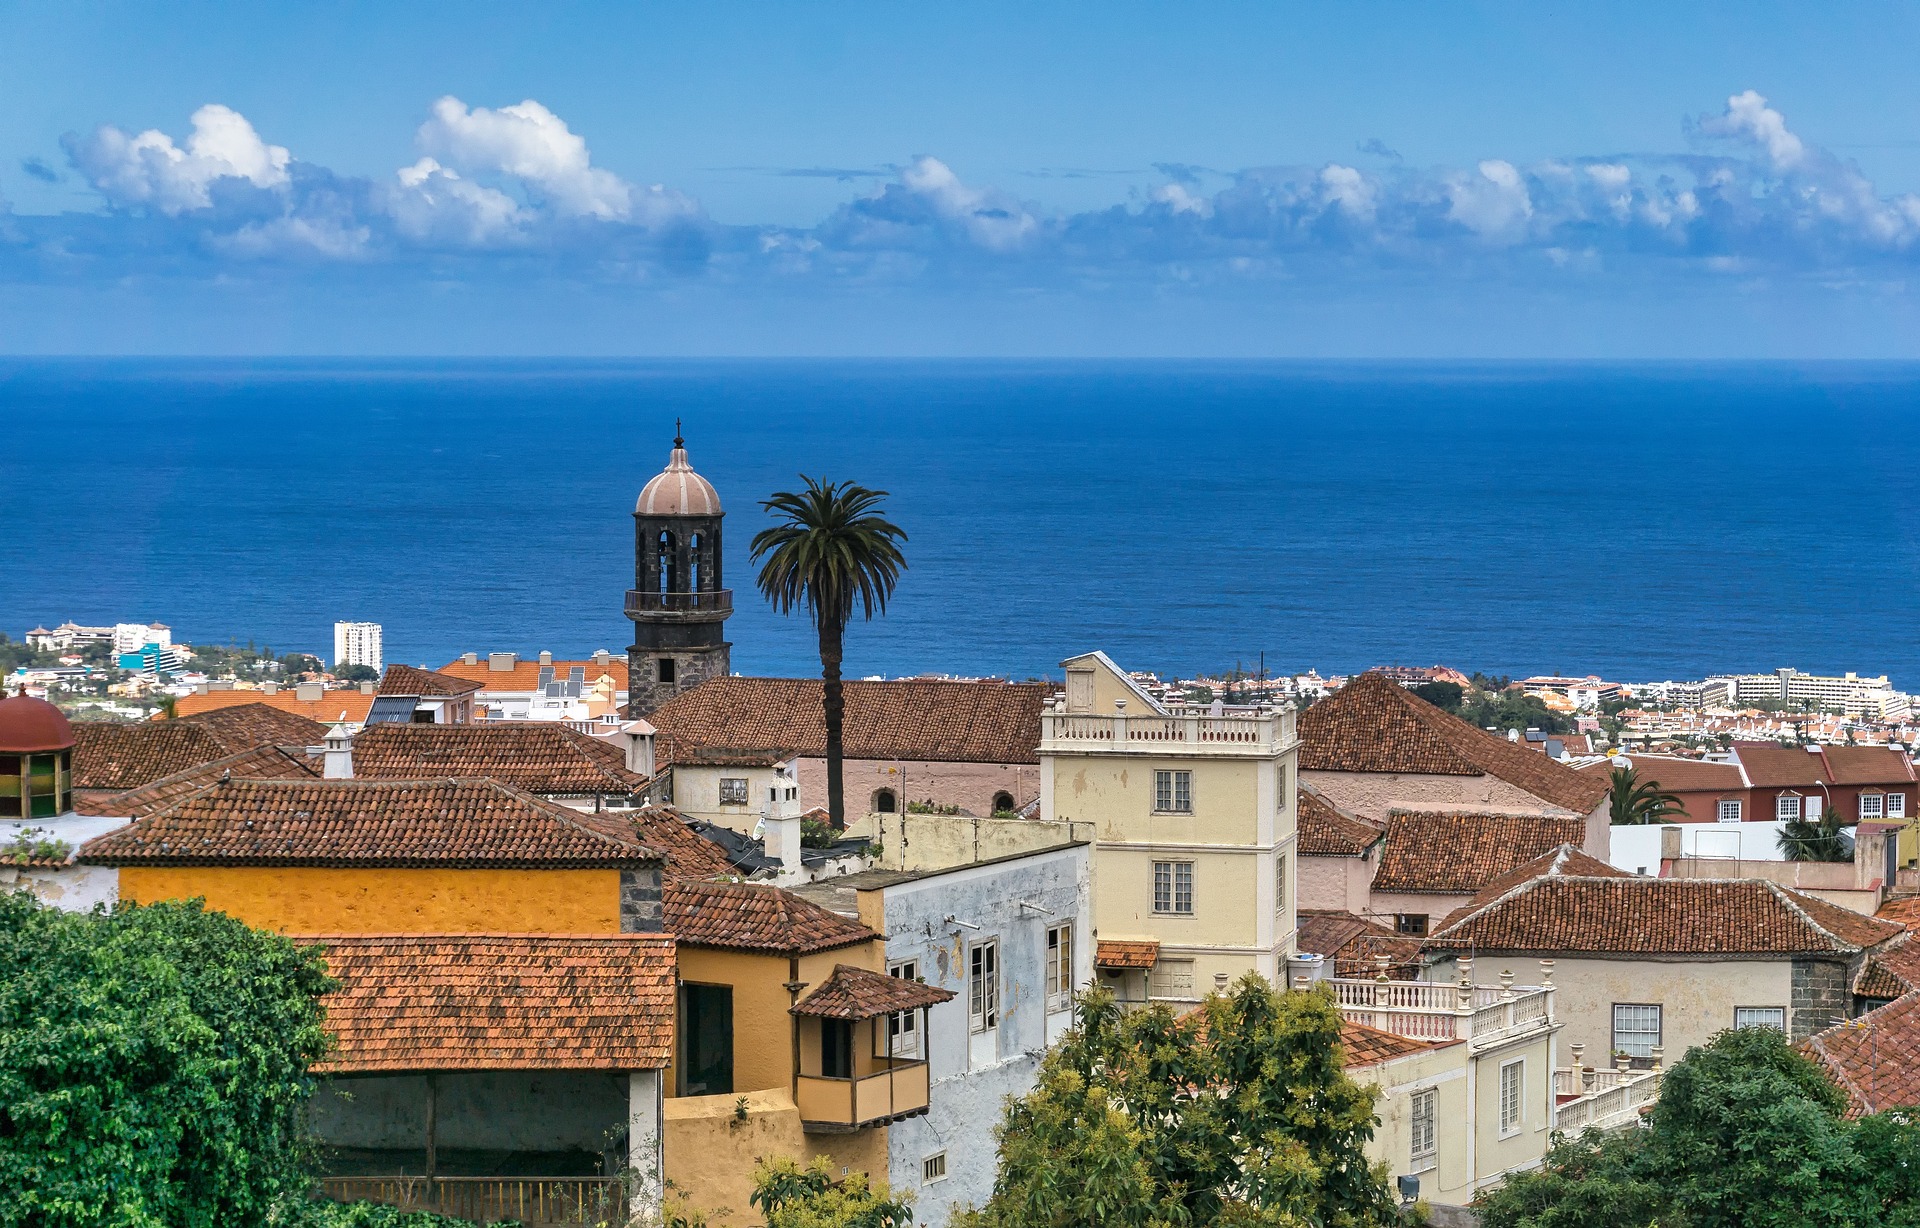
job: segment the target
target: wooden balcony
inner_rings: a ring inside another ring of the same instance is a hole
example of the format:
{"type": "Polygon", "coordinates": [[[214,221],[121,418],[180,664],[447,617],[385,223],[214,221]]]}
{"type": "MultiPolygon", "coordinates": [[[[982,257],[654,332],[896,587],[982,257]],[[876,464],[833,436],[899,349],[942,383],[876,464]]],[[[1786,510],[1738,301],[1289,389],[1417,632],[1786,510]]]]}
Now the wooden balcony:
{"type": "Polygon", "coordinates": [[[927,1112],[930,1096],[929,1070],[926,1061],[894,1058],[868,1059],[880,1068],[861,1077],[841,1078],[807,1074],[798,1076],[796,1098],[804,1130],[818,1133],[846,1132],[927,1112]]]}
{"type": "Polygon", "coordinates": [[[628,1205],[620,1179],[589,1177],[560,1178],[374,1176],[321,1178],[320,1191],[324,1197],[340,1202],[369,1201],[410,1211],[427,1211],[486,1224],[504,1220],[518,1222],[530,1228],[554,1228],[624,1222],[628,1205]]]}
{"type": "Polygon", "coordinates": [[[638,590],[627,590],[624,610],[629,618],[643,618],[651,622],[668,622],[677,621],[700,622],[726,617],[732,611],[732,593],[730,589],[681,593],[666,593],[638,590]]]}

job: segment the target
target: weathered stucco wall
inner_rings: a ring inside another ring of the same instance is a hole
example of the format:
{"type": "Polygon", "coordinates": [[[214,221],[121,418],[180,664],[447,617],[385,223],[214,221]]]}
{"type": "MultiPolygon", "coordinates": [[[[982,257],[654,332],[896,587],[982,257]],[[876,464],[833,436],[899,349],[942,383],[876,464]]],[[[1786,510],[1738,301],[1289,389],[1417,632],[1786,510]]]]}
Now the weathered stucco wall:
{"type": "MultiPolygon", "coordinates": [[[[1009,794],[1018,808],[1035,799],[1039,789],[1038,763],[1002,764],[930,761],[848,760],[843,761],[843,779],[848,815],[868,814],[880,789],[892,790],[899,810],[909,801],[954,805],[973,815],[991,817],[995,793],[1009,794]]],[[[827,806],[826,760],[822,757],[801,758],[795,767],[805,808],[827,806]]]]}
{"type": "Polygon", "coordinates": [[[1358,913],[1365,913],[1369,906],[1369,889],[1375,867],[1371,860],[1355,857],[1315,855],[1299,857],[1296,873],[1298,890],[1296,908],[1308,910],[1334,910],[1358,913]]]}
{"type": "Polygon", "coordinates": [[[676,765],[672,770],[672,798],[674,807],[684,814],[744,833],[751,833],[757,823],[768,800],[768,791],[777,783],[786,784],[785,778],[777,777],[772,767],[721,767],[706,765],[676,765]],[[719,799],[720,782],[722,778],[746,779],[747,783],[747,802],[742,805],[721,806],[719,799]]]}
{"type": "Polygon", "coordinates": [[[802,1131],[798,1111],[786,1087],[731,1095],[670,1098],[664,1106],[665,1166],[670,1195],[684,1197],[686,1205],[705,1212],[714,1228],[753,1225],[763,1222],[750,1203],[755,1162],[763,1158],[792,1157],[804,1166],[818,1156],[827,1157],[835,1172],[863,1172],[881,1180],[886,1172],[888,1127],[875,1127],[844,1135],[808,1135],[802,1131]]]}
{"type": "Polygon", "coordinates": [[[937,870],[1050,848],[1076,840],[1092,840],[1092,823],[1045,822],[1035,819],[1002,819],[898,813],[868,815],[849,824],[849,835],[877,837],[882,852],[874,864],[880,868],[907,870],[937,870]]]}
{"type": "MultiPolygon", "coordinates": [[[[878,939],[863,944],[798,958],[796,978],[787,956],[682,945],[678,949],[680,982],[731,986],[733,990],[733,1056],[735,1092],[774,1089],[790,1092],[793,1075],[793,1016],[788,1013],[792,1000],[783,984],[793,978],[807,983],[800,996],[827,980],[836,964],[842,963],[884,971],[884,951],[878,939]]],[[[667,1084],[669,1096],[680,1093],[678,1044],[667,1084]]]]}
{"type": "Polygon", "coordinates": [[[69,911],[89,912],[97,903],[111,907],[117,900],[119,891],[119,873],[115,868],[77,865],[56,868],[34,869],[0,866],[0,890],[23,889],[44,904],[69,911]]]}
{"type": "Polygon", "coordinates": [[[616,870],[366,869],[302,867],[124,867],[119,872],[121,897],[139,902],[204,897],[210,909],[225,912],[258,927],[294,933],[469,932],[621,933],[620,876],[616,870]]]}

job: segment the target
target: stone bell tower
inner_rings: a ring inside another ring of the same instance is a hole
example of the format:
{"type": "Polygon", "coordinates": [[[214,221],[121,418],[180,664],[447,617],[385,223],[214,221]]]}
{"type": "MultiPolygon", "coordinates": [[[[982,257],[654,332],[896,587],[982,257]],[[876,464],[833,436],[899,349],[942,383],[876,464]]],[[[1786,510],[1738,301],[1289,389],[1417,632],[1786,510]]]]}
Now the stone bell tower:
{"type": "Polygon", "coordinates": [[[668,466],[646,484],[636,503],[635,587],[626,593],[626,615],[635,625],[635,639],[629,650],[628,717],[638,719],[699,682],[729,673],[731,644],[724,639],[724,623],[731,613],[731,591],[724,587],[722,572],[722,506],[714,487],[691,468],[677,425],[668,466]]]}

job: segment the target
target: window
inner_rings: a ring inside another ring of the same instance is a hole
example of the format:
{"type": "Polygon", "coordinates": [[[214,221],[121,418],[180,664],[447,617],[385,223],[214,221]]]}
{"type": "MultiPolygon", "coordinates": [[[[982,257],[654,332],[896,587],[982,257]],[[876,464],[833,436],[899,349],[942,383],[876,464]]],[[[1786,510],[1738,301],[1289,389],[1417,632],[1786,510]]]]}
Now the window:
{"type": "Polygon", "coordinates": [[[1411,1097],[1411,1127],[1410,1170],[1417,1173],[1437,1166],[1436,1117],[1436,1091],[1430,1089],[1413,1093],[1411,1097]]]}
{"type": "Polygon", "coordinates": [[[1662,1007],[1654,1004],[1616,1004],[1613,1008],[1613,1051],[1638,1058],[1650,1057],[1652,1049],[1661,1045],[1662,1007]]]}
{"type": "Polygon", "coordinates": [[[61,751],[24,755],[0,755],[0,817],[54,817],[71,810],[71,788],[70,751],[61,751]]]}
{"type": "Polygon", "coordinates": [[[1886,818],[1906,818],[1906,798],[1904,793],[1888,793],[1886,797],[1886,818]]]}
{"type": "Polygon", "coordinates": [[[1153,912],[1163,914],[1191,914],[1193,910],[1193,863],[1182,861],[1154,861],[1153,866],[1153,912]]]}
{"type": "Polygon", "coordinates": [[[1189,999],[1193,997],[1193,981],[1194,961],[1189,959],[1163,959],[1154,964],[1149,977],[1149,996],[1155,998],[1189,999]]]}
{"type": "Polygon", "coordinates": [[[1428,935],[1429,914],[1394,914],[1394,925],[1396,933],[1409,936],[1422,937],[1428,935]]]}
{"type": "Polygon", "coordinates": [[[669,684],[676,682],[676,661],[672,658],[659,658],[657,662],[657,678],[660,683],[669,684]]]}
{"type": "MultiPolygon", "coordinates": [[[[916,1058],[920,1056],[919,1037],[919,1010],[907,1010],[890,1015],[888,1020],[889,1050],[892,1055],[898,1057],[916,1058]]],[[[917,981],[919,977],[917,961],[906,961],[889,965],[889,975],[911,981],[917,981]]]]}
{"type": "Polygon", "coordinates": [[[980,1033],[997,1028],[998,986],[997,943],[989,941],[974,945],[970,952],[968,992],[970,1032],[980,1033]]]}
{"type": "Polygon", "coordinates": [[[1275,887],[1274,892],[1276,917],[1285,917],[1287,910],[1287,859],[1285,854],[1277,854],[1275,862],[1275,887]]]}
{"type": "Polygon", "coordinates": [[[1734,1014],[1734,1024],[1735,1028],[1754,1027],[1768,1027],[1784,1033],[1786,1029],[1785,1017],[1786,1012],[1784,1007],[1736,1007],[1734,1014]]]}
{"type": "Polygon", "coordinates": [[[1803,805],[1803,810],[1808,821],[1813,822],[1819,821],[1822,815],[1823,803],[1823,797],[1819,795],[1809,795],[1804,798],[1803,805]]]}
{"type": "Polygon", "coordinates": [[[748,782],[746,778],[732,778],[724,777],[719,780],[719,804],[723,806],[737,805],[742,807],[748,803],[748,782]]]}
{"type": "Polygon", "coordinates": [[[1738,823],[1742,821],[1742,802],[1737,799],[1723,799],[1717,802],[1717,821],[1723,823],[1738,823]]]}
{"type": "Polygon", "coordinates": [[[945,1152],[940,1152],[923,1158],[923,1183],[931,1183],[944,1179],[947,1175],[947,1158],[945,1152]]]}
{"type": "Polygon", "coordinates": [[[1499,1096],[1499,1129],[1501,1134],[1506,1135],[1519,1132],[1523,1125],[1523,1114],[1525,1071],[1525,1059],[1519,1059],[1503,1064],[1500,1069],[1499,1096]]]}
{"type": "Polygon", "coordinates": [[[1881,818],[1884,812],[1884,795],[1875,793],[1862,793],[1859,797],[1858,817],[1863,820],[1881,818]]]}
{"type": "Polygon", "coordinates": [[[1155,792],[1154,810],[1158,812],[1177,813],[1192,813],[1192,789],[1191,772],[1182,770],[1164,770],[1154,772],[1155,792]]]}
{"type": "Polygon", "coordinates": [[[1016,808],[1015,800],[1011,794],[1003,791],[995,794],[992,800],[992,809],[995,814],[1006,812],[1013,812],[1016,808]]]}
{"type": "Polygon", "coordinates": [[[1071,926],[1050,927],[1047,932],[1046,975],[1046,1009],[1050,1012],[1064,1011],[1070,1008],[1074,982],[1071,926]]]}
{"type": "Polygon", "coordinates": [[[1783,794],[1776,797],[1776,821],[1796,821],[1800,819],[1802,798],[1797,795],[1783,794]]]}
{"type": "Polygon", "coordinates": [[[892,790],[883,788],[875,792],[872,799],[872,813],[890,814],[896,812],[896,797],[892,790]]]}

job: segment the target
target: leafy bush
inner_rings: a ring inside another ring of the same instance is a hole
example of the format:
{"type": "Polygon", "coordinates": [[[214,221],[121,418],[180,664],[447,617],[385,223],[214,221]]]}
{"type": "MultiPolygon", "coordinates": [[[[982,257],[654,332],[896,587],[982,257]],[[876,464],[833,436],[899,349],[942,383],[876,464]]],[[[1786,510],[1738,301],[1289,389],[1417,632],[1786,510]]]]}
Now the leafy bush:
{"type": "Polygon", "coordinates": [[[57,912],[16,891],[0,899],[0,1097],[0,1228],[164,1228],[286,1224],[299,1215],[311,1186],[304,1110],[315,1084],[307,1069],[328,1045],[317,997],[331,985],[316,953],[188,902],[83,914],[57,912]]]}
{"type": "Polygon", "coordinates": [[[19,831],[11,842],[0,846],[0,864],[26,865],[35,860],[64,860],[72,854],[72,848],[68,843],[48,837],[40,829],[28,828],[19,831]]]}
{"type": "Polygon", "coordinates": [[[756,1185],[750,1201],[765,1215],[767,1228],[911,1228],[912,1218],[909,1200],[891,1198],[884,1184],[874,1189],[862,1173],[835,1180],[825,1158],[802,1170],[791,1158],[760,1162],[755,1171],[756,1185]]]}
{"type": "Polygon", "coordinates": [[[817,818],[803,817],[801,821],[801,842],[803,848],[822,849],[832,847],[840,837],[840,833],[829,821],[817,818]]]}
{"type": "MultiPolygon", "coordinates": [[[[421,1211],[404,1211],[394,1207],[370,1202],[334,1203],[315,1199],[301,1208],[301,1217],[290,1223],[289,1228],[478,1228],[472,1221],[421,1211]]],[[[494,1221],[488,1228],[519,1228],[517,1221],[494,1221]]]]}

